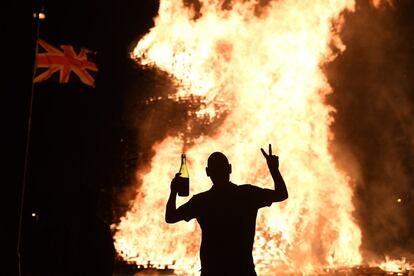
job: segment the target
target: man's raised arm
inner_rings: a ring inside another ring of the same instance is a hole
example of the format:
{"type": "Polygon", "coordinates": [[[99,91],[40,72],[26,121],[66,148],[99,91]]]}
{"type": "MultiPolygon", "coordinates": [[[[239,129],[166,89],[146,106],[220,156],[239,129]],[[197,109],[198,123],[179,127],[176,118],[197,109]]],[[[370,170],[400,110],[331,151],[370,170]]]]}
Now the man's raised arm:
{"type": "Polygon", "coordinates": [[[278,156],[272,154],[272,148],[270,143],[269,146],[269,152],[268,154],[261,148],[262,153],[266,159],[268,167],[274,182],[275,194],[275,201],[282,201],[287,199],[288,197],[288,192],[283,178],[279,170],[279,163],[278,156]]]}
{"type": "Polygon", "coordinates": [[[171,181],[170,190],[170,195],[166,206],[165,221],[168,223],[175,223],[179,221],[178,214],[176,206],[176,200],[177,194],[178,192],[176,188],[177,184],[177,178],[179,174],[176,174],[175,178],[171,181]]]}

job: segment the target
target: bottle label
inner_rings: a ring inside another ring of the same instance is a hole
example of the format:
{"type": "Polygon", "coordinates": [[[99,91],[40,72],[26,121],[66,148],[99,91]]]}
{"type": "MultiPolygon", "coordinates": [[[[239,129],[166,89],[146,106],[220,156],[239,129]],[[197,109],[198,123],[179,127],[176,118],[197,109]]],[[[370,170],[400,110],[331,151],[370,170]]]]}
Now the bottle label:
{"type": "Polygon", "coordinates": [[[189,194],[189,178],[185,177],[178,177],[179,182],[178,185],[178,195],[181,196],[188,196],[189,194]]]}

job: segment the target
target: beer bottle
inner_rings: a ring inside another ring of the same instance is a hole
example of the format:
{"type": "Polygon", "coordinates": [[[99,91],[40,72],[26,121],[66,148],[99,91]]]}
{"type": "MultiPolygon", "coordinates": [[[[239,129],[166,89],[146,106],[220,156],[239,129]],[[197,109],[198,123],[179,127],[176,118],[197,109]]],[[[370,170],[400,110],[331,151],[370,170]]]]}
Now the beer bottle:
{"type": "Polygon", "coordinates": [[[179,181],[178,186],[178,195],[181,196],[188,196],[189,194],[189,176],[187,167],[186,162],[186,156],[187,155],[183,154],[181,156],[181,162],[180,171],[179,169],[180,176],[178,177],[179,181]]]}

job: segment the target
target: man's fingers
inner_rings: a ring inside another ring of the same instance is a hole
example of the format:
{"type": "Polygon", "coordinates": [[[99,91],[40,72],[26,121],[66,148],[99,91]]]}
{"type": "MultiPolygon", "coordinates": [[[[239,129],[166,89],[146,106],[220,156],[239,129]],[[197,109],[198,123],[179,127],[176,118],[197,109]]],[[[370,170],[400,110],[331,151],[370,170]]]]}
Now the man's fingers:
{"type": "Polygon", "coordinates": [[[261,151],[264,157],[267,159],[268,157],[267,153],[262,149],[264,148],[261,148],[261,151]]]}

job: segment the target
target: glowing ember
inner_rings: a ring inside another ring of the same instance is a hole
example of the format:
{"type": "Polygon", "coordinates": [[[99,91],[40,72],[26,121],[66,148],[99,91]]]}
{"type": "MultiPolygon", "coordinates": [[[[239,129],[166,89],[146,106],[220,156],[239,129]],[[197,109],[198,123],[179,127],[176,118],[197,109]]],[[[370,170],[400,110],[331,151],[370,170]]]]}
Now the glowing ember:
{"type": "Polygon", "coordinates": [[[378,265],[381,269],[388,272],[399,273],[404,273],[410,270],[414,270],[414,266],[413,266],[407,262],[405,258],[403,258],[400,260],[393,260],[391,259],[387,256],[385,261],[378,265]]]}
{"type": "MultiPolygon", "coordinates": [[[[286,202],[262,209],[258,217],[254,255],[258,275],[281,270],[285,272],[314,272],[326,267],[351,266],[361,263],[360,251],[361,233],[352,216],[352,179],[337,168],[328,148],[333,137],[330,128],[334,109],[325,103],[325,96],[332,92],[321,67],[335,58],[335,54],[346,49],[337,34],[343,23],[342,12],[354,10],[354,0],[313,0],[275,1],[263,6],[254,1],[232,1],[232,6],[224,5],[224,1],[204,0],[198,13],[180,1],[162,0],[155,26],[138,44],[133,54],[140,64],[157,67],[171,74],[181,89],[172,98],[194,95],[203,97],[205,105],[196,113],[200,116],[209,116],[212,121],[222,114],[223,102],[228,112],[224,121],[214,134],[197,138],[193,146],[186,150],[190,175],[191,194],[198,193],[211,187],[204,170],[208,155],[214,151],[224,151],[233,166],[232,181],[236,183],[251,183],[263,187],[272,188],[272,183],[259,149],[271,143],[274,147],[274,152],[280,156],[280,169],[288,186],[290,197],[286,202]]],[[[151,263],[162,266],[168,263],[179,271],[196,272],[199,268],[198,256],[200,240],[199,229],[195,220],[170,226],[164,222],[165,206],[169,192],[169,184],[178,168],[184,143],[180,137],[169,137],[154,146],[155,155],[148,173],[136,172],[142,184],[131,208],[116,227],[115,241],[117,250],[125,259],[141,264],[151,263]]]]}
{"type": "Polygon", "coordinates": [[[382,5],[388,5],[392,7],[393,7],[393,0],[370,0],[371,4],[375,7],[378,8],[382,5]]]}

